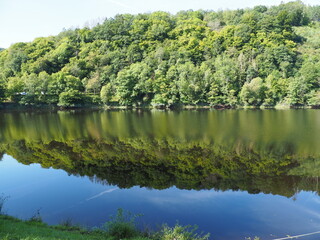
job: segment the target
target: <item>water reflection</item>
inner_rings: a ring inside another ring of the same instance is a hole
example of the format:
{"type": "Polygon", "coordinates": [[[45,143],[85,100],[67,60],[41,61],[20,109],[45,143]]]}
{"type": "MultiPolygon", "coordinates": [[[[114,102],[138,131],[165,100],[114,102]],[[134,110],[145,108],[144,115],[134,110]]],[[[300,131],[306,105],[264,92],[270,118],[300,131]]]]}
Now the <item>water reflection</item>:
{"type": "Polygon", "coordinates": [[[171,112],[149,111],[92,111],[23,113],[19,112],[4,113],[0,115],[0,152],[9,154],[23,164],[40,163],[42,167],[49,168],[62,169],[71,174],[90,177],[93,181],[125,188],[137,186],[159,189],[164,189],[175,186],[182,189],[244,190],[250,193],[271,193],[293,198],[301,190],[319,192],[318,176],[320,176],[320,150],[317,146],[320,142],[320,124],[316,124],[320,117],[320,112],[310,110],[292,111],[238,111],[193,111],[171,112]]]}

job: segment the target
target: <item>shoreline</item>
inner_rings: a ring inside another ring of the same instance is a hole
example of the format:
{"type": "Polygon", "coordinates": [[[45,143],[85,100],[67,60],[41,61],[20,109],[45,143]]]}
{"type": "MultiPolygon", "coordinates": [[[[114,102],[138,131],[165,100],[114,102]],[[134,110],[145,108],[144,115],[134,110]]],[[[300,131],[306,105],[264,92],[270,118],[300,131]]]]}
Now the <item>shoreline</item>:
{"type": "Polygon", "coordinates": [[[88,228],[84,226],[73,224],[70,220],[66,220],[57,225],[48,225],[47,223],[43,222],[40,216],[35,216],[27,220],[21,220],[21,219],[0,213],[0,225],[1,229],[0,234],[0,240],[20,239],[37,240],[86,240],[118,240],[122,239],[141,240],[158,240],[171,238],[178,239],[201,240],[209,240],[210,234],[199,234],[195,231],[198,229],[194,226],[182,226],[177,223],[174,227],[170,227],[165,224],[158,231],[142,230],[136,226],[135,218],[126,219],[122,218],[131,213],[125,212],[119,208],[117,214],[113,220],[109,220],[100,227],[88,228]]]}
{"type": "Polygon", "coordinates": [[[157,110],[161,111],[190,110],[251,110],[276,110],[299,109],[320,109],[320,106],[301,105],[297,106],[284,105],[266,106],[246,106],[214,105],[187,105],[179,104],[172,106],[154,106],[150,105],[134,106],[108,105],[83,105],[67,107],[63,107],[55,105],[49,105],[45,104],[37,105],[25,105],[17,103],[9,103],[0,103],[0,111],[5,110],[23,110],[21,111],[30,110],[50,110],[55,111],[62,110],[157,110]]]}

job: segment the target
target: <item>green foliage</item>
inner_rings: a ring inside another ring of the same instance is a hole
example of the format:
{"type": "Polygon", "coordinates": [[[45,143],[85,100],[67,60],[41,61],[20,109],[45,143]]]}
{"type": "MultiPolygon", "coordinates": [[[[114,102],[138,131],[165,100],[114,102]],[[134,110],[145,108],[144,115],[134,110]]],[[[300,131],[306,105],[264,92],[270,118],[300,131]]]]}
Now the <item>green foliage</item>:
{"type": "Polygon", "coordinates": [[[95,229],[91,230],[71,225],[68,222],[62,226],[61,225],[55,226],[49,226],[44,223],[25,221],[19,220],[19,219],[4,215],[0,215],[0,224],[1,228],[0,235],[0,240],[12,240],[16,239],[35,240],[104,240],[121,239],[144,240],[170,240],[174,239],[181,240],[207,240],[210,235],[205,235],[203,236],[195,233],[195,228],[188,226],[184,227],[177,224],[176,226],[172,228],[165,226],[160,230],[146,237],[144,233],[138,230],[134,230],[136,231],[134,235],[130,234],[121,234],[125,233],[124,228],[119,228],[119,232],[115,232],[114,237],[102,229],[95,229]]]}
{"type": "Polygon", "coordinates": [[[110,83],[109,83],[102,87],[102,88],[100,92],[101,101],[105,104],[106,104],[110,103],[114,94],[113,91],[113,89],[110,83]]]}
{"type": "Polygon", "coordinates": [[[85,87],[87,91],[88,92],[92,92],[93,94],[97,94],[95,93],[100,92],[101,84],[101,83],[99,79],[99,74],[95,74],[93,77],[88,80],[86,85],[85,87]]]}
{"type": "Polygon", "coordinates": [[[104,233],[93,231],[74,229],[73,227],[67,228],[61,228],[54,226],[49,226],[43,223],[26,221],[22,221],[18,219],[11,217],[3,215],[2,217],[0,214],[0,227],[1,225],[0,238],[2,240],[13,240],[17,239],[32,240],[91,240],[104,240],[108,239],[104,233]]]}
{"type": "Polygon", "coordinates": [[[116,80],[117,90],[117,94],[120,99],[119,102],[125,105],[131,105],[135,104],[139,105],[144,102],[149,100],[148,96],[152,93],[151,85],[152,83],[152,79],[150,79],[151,74],[152,74],[151,70],[147,64],[143,63],[135,63],[130,66],[130,68],[120,71],[118,75],[116,80]]]}
{"type": "Polygon", "coordinates": [[[320,91],[316,91],[318,92],[313,92],[310,94],[311,96],[308,101],[308,104],[312,106],[320,106],[320,91]]]}
{"type": "Polygon", "coordinates": [[[7,56],[4,63],[5,67],[6,68],[10,71],[11,75],[17,75],[21,70],[22,64],[26,62],[27,62],[28,58],[26,52],[25,53],[25,48],[26,44],[24,43],[18,43],[13,45],[8,49],[6,50],[8,55],[7,56]]]}
{"type": "Polygon", "coordinates": [[[288,98],[287,102],[291,105],[304,105],[306,101],[306,94],[308,93],[307,86],[302,79],[296,78],[291,78],[289,79],[288,92],[288,98]]]}
{"type": "Polygon", "coordinates": [[[40,214],[40,210],[39,208],[36,212],[28,221],[29,222],[41,223],[43,222],[42,218],[40,214]]]}
{"type": "Polygon", "coordinates": [[[83,104],[84,102],[84,97],[82,93],[77,90],[70,90],[66,92],[62,92],[59,96],[59,101],[58,106],[65,107],[75,107],[83,104]]]}
{"type": "Polygon", "coordinates": [[[9,77],[7,83],[7,91],[6,93],[9,98],[14,102],[18,102],[21,98],[21,93],[23,92],[24,86],[24,82],[22,78],[14,77],[9,77]]]}
{"type": "Polygon", "coordinates": [[[118,209],[117,212],[116,216],[111,216],[109,221],[105,224],[106,233],[111,237],[116,240],[124,239],[128,239],[139,236],[139,232],[137,229],[135,221],[136,219],[139,215],[133,215],[129,212],[127,212],[122,209],[118,209]]]}
{"type": "Polygon", "coordinates": [[[105,104],[112,102],[127,106],[138,106],[151,104],[157,107],[164,107],[180,104],[222,105],[235,106],[241,104],[257,106],[262,104],[270,106],[285,102],[291,105],[309,104],[309,95],[320,89],[319,76],[319,21],[320,15],[319,6],[306,6],[300,1],[279,4],[273,7],[257,6],[252,9],[246,9],[219,11],[182,11],[174,15],[164,12],[157,12],[137,15],[123,14],[107,19],[102,23],[91,29],[87,28],[63,31],[56,37],[38,38],[29,43],[18,43],[0,52],[0,99],[5,99],[26,104],[58,104],[60,93],[77,90],[85,95],[104,93],[102,99],[105,104]],[[265,85],[265,97],[251,90],[249,82],[259,77],[265,85]],[[20,96],[22,92],[27,93],[26,97],[20,96]]]}
{"type": "Polygon", "coordinates": [[[245,105],[258,106],[262,104],[264,100],[265,91],[265,87],[262,79],[260,78],[255,78],[248,82],[247,82],[244,84],[240,93],[240,98],[241,100],[245,105]]]}
{"type": "Polygon", "coordinates": [[[0,104],[5,98],[6,91],[7,91],[5,82],[0,80],[0,104]]]}
{"type": "Polygon", "coordinates": [[[168,240],[176,239],[179,240],[208,240],[210,235],[210,234],[203,235],[195,233],[198,227],[196,226],[182,226],[178,224],[177,224],[173,227],[169,227],[165,224],[162,228],[160,232],[155,235],[155,239],[168,240]]]}

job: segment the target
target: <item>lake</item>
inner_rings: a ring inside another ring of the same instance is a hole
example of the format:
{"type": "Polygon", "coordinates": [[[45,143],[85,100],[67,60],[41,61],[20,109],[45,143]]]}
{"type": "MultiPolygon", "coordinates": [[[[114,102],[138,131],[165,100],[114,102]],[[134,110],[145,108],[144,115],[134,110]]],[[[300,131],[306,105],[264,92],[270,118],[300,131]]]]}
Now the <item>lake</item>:
{"type": "MultiPolygon", "coordinates": [[[[10,196],[5,205],[5,213],[26,220],[39,212],[43,220],[50,224],[58,224],[67,220],[87,226],[100,226],[116,213],[119,207],[136,214],[142,214],[138,221],[141,228],[155,229],[164,222],[172,226],[177,222],[184,225],[199,225],[199,231],[212,233],[210,239],[223,240],[258,236],[264,239],[268,239],[320,231],[320,188],[319,184],[320,168],[320,110],[222,110],[156,111],[110,111],[0,112],[0,195],[10,196]]],[[[313,235],[302,239],[316,239],[313,235]]]]}

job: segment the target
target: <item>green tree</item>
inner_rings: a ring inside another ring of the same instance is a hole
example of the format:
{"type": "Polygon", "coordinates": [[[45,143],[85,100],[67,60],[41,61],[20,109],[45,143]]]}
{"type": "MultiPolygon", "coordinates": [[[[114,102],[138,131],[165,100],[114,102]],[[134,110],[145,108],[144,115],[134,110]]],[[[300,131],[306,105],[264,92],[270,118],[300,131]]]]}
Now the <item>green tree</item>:
{"type": "Polygon", "coordinates": [[[20,101],[21,97],[22,92],[23,93],[25,86],[23,79],[18,77],[12,77],[8,78],[7,86],[7,90],[6,94],[13,102],[17,102],[20,101]]]}
{"type": "Polygon", "coordinates": [[[293,104],[310,104],[310,100],[320,88],[320,61],[319,54],[320,42],[317,37],[320,31],[319,16],[319,6],[306,6],[300,0],[270,7],[257,6],[252,9],[244,9],[220,11],[181,11],[174,15],[161,11],[136,15],[122,14],[110,18],[90,29],[88,27],[65,30],[56,36],[38,38],[29,43],[17,43],[6,49],[0,51],[0,80],[3,85],[2,89],[9,100],[57,104],[61,93],[73,90],[83,93],[86,99],[99,102],[99,95],[102,86],[112,86],[112,100],[122,105],[131,105],[152,104],[156,106],[168,106],[181,103],[186,104],[235,105],[240,104],[261,105],[261,98],[264,105],[275,105],[282,102],[293,104]],[[251,89],[253,79],[263,78],[265,91],[264,99],[251,89]]]}
{"type": "Polygon", "coordinates": [[[84,104],[85,101],[84,98],[83,94],[78,91],[79,90],[72,90],[74,89],[63,92],[59,95],[59,99],[58,106],[65,107],[75,107],[84,104]]]}
{"type": "Polygon", "coordinates": [[[28,57],[25,51],[26,44],[24,43],[18,43],[13,45],[7,50],[8,52],[8,54],[4,64],[5,68],[9,69],[14,75],[18,75],[21,70],[22,64],[28,61],[28,57]]]}
{"type": "Polygon", "coordinates": [[[258,106],[262,104],[264,100],[265,94],[265,87],[262,79],[260,78],[255,78],[250,81],[251,82],[246,82],[243,86],[240,93],[240,98],[242,102],[246,105],[254,106],[258,106]]]}
{"type": "Polygon", "coordinates": [[[306,102],[308,90],[307,85],[301,78],[291,78],[289,79],[288,92],[288,98],[287,100],[290,105],[304,105],[306,102]]]}
{"type": "Polygon", "coordinates": [[[150,94],[151,96],[153,91],[152,88],[152,81],[151,76],[152,72],[150,68],[147,64],[143,63],[134,63],[130,67],[119,72],[116,80],[117,90],[117,94],[119,97],[119,103],[126,105],[140,104],[147,101],[150,101],[150,94]]]}
{"type": "Polygon", "coordinates": [[[7,91],[5,82],[2,80],[0,80],[0,102],[1,102],[5,99],[6,91],[7,91]]]}
{"type": "Polygon", "coordinates": [[[178,66],[179,80],[177,83],[179,88],[179,93],[181,102],[187,104],[194,104],[201,103],[205,102],[206,86],[203,76],[201,73],[200,69],[199,69],[192,64],[192,63],[189,62],[182,65],[178,66]]]}
{"type": "Polygon", "coordinates": [[[221,89],[222,90],[220,90],[223,96],[223,99],[221,100],[221,104],[225,104],[234,105],[238,102],[237,97],[238,92],[240,92],[240,88],[238,78],[238,72],[239,72],[236,68],[237,65],[235,60],[227,56],[220,56],[216,58],[215,63],[216,72],[214,74],[214,78],[216,81],[217,86],[221,89]]]}
{"type": "Polygon", "coordinates": [[[111,101],[114,94],[114,91],[112,86],[111,83],[108,83],[102,87],[100,92],[100,96],[101,100],[104,104],[109,104],[111,101]]]}
{"type": "Polygon", "coordinates": [[[312,106],[315,106],[319,107],[320,105],[320,91],[318,90],[319,91],[313,92],[310,94],[310,98],[308,100],[308,104],[312,106]]]}
{"type": "Polygon", "coordinates": [[[93,92],[93,94],[99,93],[100,91],[101,86],[100,77],[99,73],[95,73],[93,76],[93,77],[90,78],[86,84],[85,89],[86,87],[86,91],[91,92],[93,92]]]}

